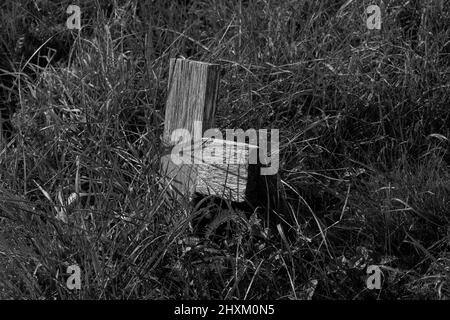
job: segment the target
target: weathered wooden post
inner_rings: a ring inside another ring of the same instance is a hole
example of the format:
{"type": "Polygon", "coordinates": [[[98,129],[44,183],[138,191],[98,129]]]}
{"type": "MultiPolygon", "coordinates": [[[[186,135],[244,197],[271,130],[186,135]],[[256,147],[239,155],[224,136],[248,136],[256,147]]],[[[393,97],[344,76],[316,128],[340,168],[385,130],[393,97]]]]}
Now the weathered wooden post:
{"type": "Polygon", "coordinates": [[[176,130],[184,129],[186,134],[182,139],[189,144],[194,140],[194,136],[202,135],[204,132],[194,132],[194,125],[195,121],[199,122],[202,126],[202,130],[207,130],[213,126],[215,113],[219,79],[220,66],[213,64],[193,61],[185,59],[171,59],[169,69],[168,94],[166,103],[164,129],[162,140],[166,153],[161,160],[161,172],[170,188],[175,193],[176,199],[185,198],[187,201],[195,191],[196,179],[196,168],[189,163],[178,165],[174,164],[171,158],[171,151],[178,141],[171,141],[172,133],[176,130]]]}
{"type": "Polygon", "coordinates": [[[219,81],[220,66],[216,64],[212,64],[182,59],[171,59],[169,70],[168,95],[166,104],[163,142],[168,145],[175,145],[171,140],[171,135],[174,130],[181,129],[186,129],[193,137],[194,131],[194,121],[201,121],[204,130],[211,128],[214,124],[219,81]]]}
{"type": "MultiPolygon", "coordinates": [[[[264,169],[261,163],[261,132],[226,129],[226,140],[218,129],[213,129],[219,80],[220,66],[218,65],[181,59],[171,59],[170,64],[168,90],[168,96],[166,104],[163,143],[167,149],[166,153],[161,159],[161,166],[160,170],[166,185],[177,199],[183,199],[189,203],[193,194],[212,195],[233,202],[241,203],[246,202],[254,206],[266,202],[266,205],[274,202],[269,199],[276,191],[276,172],[265,175],[260,174],[264,169]]],[[[267,140],[263,147],[262,151],[267,152],[267,140]]]]}

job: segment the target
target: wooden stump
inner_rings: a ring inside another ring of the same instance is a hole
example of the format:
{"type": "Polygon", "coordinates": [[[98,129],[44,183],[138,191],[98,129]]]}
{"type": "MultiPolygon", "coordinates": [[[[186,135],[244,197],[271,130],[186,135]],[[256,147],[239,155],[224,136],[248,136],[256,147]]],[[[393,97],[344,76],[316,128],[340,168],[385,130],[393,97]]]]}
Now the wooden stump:
{"type": "Polygon", "coordinates": [[[261,174],[262,166],[258,158],[258,145],[239,141],[210,138],[202,138],[206,130],[214,127],[214,122],[220,70],[218,65],[192,61],[184,59],[171,59],[164,127],[163,143],[167,148],[167,152],[161,157],[160,171],[168,192],[175,198],[190,202],[194,194],[210,195],[236,203],[247,203],[253,206],[270,206],[270,192],[276,194],[277,175],[267,176],[261,174]]]}
{"type": "Polygon", "coordinates": [[[165,184],[169,186],[172,195],[178,199],[183,198],[188,202],[192,200],[194,194],[217,197],[238,204],[244,204],[249,208],[263,207],[272,208],[276,206],[276,201],[274,197],[277,193],[278,174],[268,175],[261,174],[261,170],[264,166],[258,160],[258,147],[254,145],[225,140],[204,138],[199,142],[188,145],[184,145],[176,150],[184,152],[168,154],[161,158],[161,172],[164,172],[165,184]]]}
{"type": "Polygon", "coordinates": [[[250,182],[255,180],[256,169],[257,163],[250,163],[249,159],[257,157],[252,153],[257,152],[257,147],[252,145],[217,139],[204,139],[191,145],[184,145],[183,149],[184,153],[182,157],[174,153],[163,156],[161,160],[161,172],[164,172],[166,184],[170,183],[175,194],[191,196],[195,193],[199,193],[205,195],[211,195],[235,202],[244,202],[246,193],[248,191],[250,182]]]}

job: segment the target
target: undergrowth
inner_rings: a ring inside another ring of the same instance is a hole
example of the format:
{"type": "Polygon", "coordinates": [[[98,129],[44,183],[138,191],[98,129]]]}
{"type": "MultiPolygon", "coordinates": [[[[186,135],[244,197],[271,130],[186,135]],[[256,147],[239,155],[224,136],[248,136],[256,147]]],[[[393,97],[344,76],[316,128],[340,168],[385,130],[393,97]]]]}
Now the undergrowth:
{"type": "Polygon", "coordinates": [[[0,150],[0,297],[27,299],[390,299],[448,299],[450,292],[449,210],[450,186],[448,143],[449,133],[450,5],[425,4],[416,46],[402,31],[395,17],[402,8],[402,1],[384,1],[382,31],[366,29],[364,9],[374,1],[354,1],[340,9],[346,1],[231,1],[209,0],[187,1],[154,1],[148,7],[136,0],[105,2],[80,1],[83,28],[81,32],[65,30],[67,1],[4,1],[1,12],[2,42],[2,79],[12,87],[1,103],[11,109],[11,135],[0,150]],[[280,180],[278,192],[285,205],[277,213],[290,224],[283,229],[270,228],[262,214],[210,203],[200,209],[180,203],[165,192],[159,168],[169,58],[181,56],[195,60],[218,63],[222,66],[216,121],[218,128],[280,129],[280,180]],[[366,267],[378,264],[384,273],[381,291],[366,289],[366,267]],[[78,264],[82,271],[82,290],[70,291],[66,286],[68,265],[78,264]],[[193,225],[203,214],[214,220],[197,237],[193,225]],[[40,45],[51,38],[50,45],[63,54],[52,58],[52,50],[36,51],[40,45]]]}

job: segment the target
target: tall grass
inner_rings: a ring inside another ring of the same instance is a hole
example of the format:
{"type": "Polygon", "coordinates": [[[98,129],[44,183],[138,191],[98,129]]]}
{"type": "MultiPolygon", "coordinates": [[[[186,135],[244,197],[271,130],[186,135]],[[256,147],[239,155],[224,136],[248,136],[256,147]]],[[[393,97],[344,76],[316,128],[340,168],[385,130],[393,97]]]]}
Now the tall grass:
{"type": "Polygon", "coordinates": [[[345,1],[225,1],[213,0],[154,2],[148,8],[134,0],[107,3],[80,1],[85,29],[79,33],[63,30],[65,6],[48,1],[36,5],[53,7],[53,19],[43,7],[33,13],[26,1],[4,2],[2,13],[2,41],[13,48],[27,20],[27,34],[41,44],[56,33],[70,45],[70,53],[58,62],[41,65],[17,53],[7,52],[14,63],[16,112],[13,117],[14,137],[0,149],[0,296],[4,298],[45,299],[157,299],[180,298],[205,299],[280,299],[449,298],[448,265],[449,190],[448,155],[449,121],[449,29],[435,21],[447,21],[449,7],[426,7],[417,47],[413,48],[395,21],[401,2],[391,0],[383,9],[383,31],[367,31],[364,13],[369,1],[354,1],[340,11],[345,1]],[[256,212],[231,211],[212,205],[198,209],[178,203],[165,192],[158,170],[169,57],[179,56],[222,64],[224,71],[220,86],[217,123],[220,128],[280,128],[281,147],[279,195],[287,205],[278,213],[288,221],[295,237],[288,237],[286,229],[266,232],[264,218],[256,212]],[[383,267],[383,290],[374,293],[365,288],[365,268],[372,263],[383,267]],[[78,264],[82,271],[82,290],[73,292],[65,287],[67,265],[78,264]],[[217,216],[201,239],[193,235],[193,223],[202,215],[217,216]]]}

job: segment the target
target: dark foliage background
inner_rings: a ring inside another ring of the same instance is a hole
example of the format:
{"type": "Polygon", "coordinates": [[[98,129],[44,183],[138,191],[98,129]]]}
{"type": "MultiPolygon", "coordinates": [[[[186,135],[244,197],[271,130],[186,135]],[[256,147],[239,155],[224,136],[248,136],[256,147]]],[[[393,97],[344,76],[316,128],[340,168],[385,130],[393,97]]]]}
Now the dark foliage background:
{"type": "Polygon", "coordinates": [[[159,299],[180,298],[203,299],[409,299],[418,298],[447,299],[449,295],[449,227],[450,175],[448,170],[450,38],[450,1],[384,1],[382,31],[367,30],[365,8],[379,1],[248,0],[110,1],[8,1],[1,2],[0,37],[1,108],[4,132],[0,147],[0,297],[28,299],[159,299]],[[274,229],[267,233],[265,221],[256,213],[214,207],[198,210],[178,204],[164,193],[158,171],[164,105],[167,85],[168,59],[179,56],[223,65],[217,121],[222,128],[279,128],[281,143],[279,196],[286,204],[278,214],[290,222],[292,238],[274,229]],[[377,264],[383,269],[382,291],[366,290],[366,266],[377,264]],[[65,269],[74,263],[82,267],[82,290],[74,292],[67,290],[65,269]],[[79,4],[82,14],[82,31],[72,31],[65,28],[67,5],[79,4]],[[192,221],[206,212],[212,217],[203,238],[194,237],[192,221]]]}

